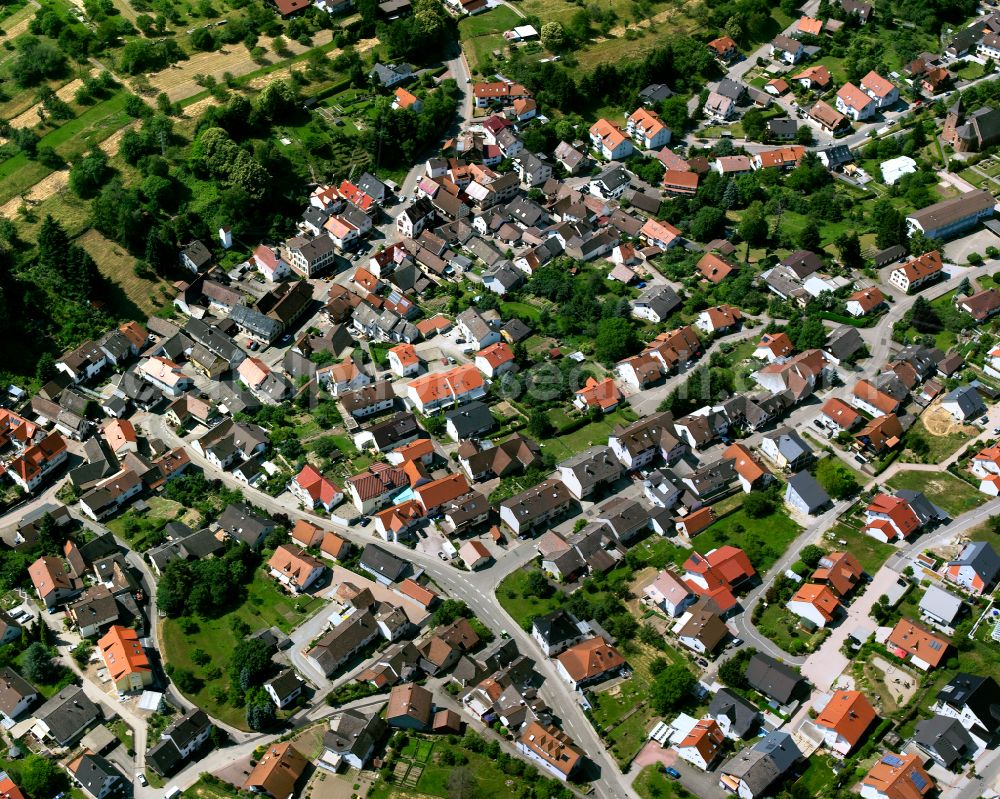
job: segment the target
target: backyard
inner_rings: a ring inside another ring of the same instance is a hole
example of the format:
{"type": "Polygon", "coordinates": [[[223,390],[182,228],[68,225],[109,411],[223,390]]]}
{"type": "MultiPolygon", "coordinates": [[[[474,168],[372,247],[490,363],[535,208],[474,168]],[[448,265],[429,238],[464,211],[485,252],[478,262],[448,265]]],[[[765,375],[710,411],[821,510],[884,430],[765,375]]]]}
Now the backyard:
{"type": "Polygon", "coordinates": [[[943,462],[973,437],[975,428],[954,423],[947,411],[939,406],[933,406],[908,431],[905,440],[907,447],[899,460],[906,462],[935,464],[943,462]]]}
{"type": "Polygon", "coordinates": [[[368,793],[369,799],[389,799],[394,796],[419,794],[424,796],[447,797],[456,795],[451,788],[457,772],[461,772],[472,783],[460,795],[489,797],[493,799],[517,799],[539,777],[532,766],[524,767],[524,777],[517,777],[513,770],[502,768],[488,748],[483,752],[475,752],[462,746],[450,743],[444,738],[430,739],[411,735],[395,764],[393,784],[380,779],[368,793]]]}
{"type": "Polygon", "coordinates": [[[933,503],[941,508],[953,518],[977,507],[986,501],[986,496],[965,482],[945,472],[913,471],[900,471],[888,480],[887,486],[894,489],[906,489],[920,491],[933,503]]]}
{"type": "Polygon", "coordinates": [[[601,735],[610,745],[610,752],[621,768],[627,766],[643,746],[656,714],[648,704],[649,695],[653,680],[649,665],[658,657],[674,662],[686,663],[686,659],[676,649],[660,650],[634,640],[623,653],[632,671],[631,678],[616,681],[608,687],[590,692],[588,696],[593,708],[591,712],[592,720],[601,735]]]}
{"type": "Polygon", "coordinates": [[[243,710],[225,702],[225,691],[228,685],[229,657],[238,641],[232,622],[237,619],[248,624],[253,632],[274,625],[287,634],[308,615],[318,610],[324,602],[320,599],[311,597],[295,598],[281,591],[274,582],[258,574],[248,586],[247,599],[240,607],[218,618],[210,619],[164,619],[162,632],[165,660],[175,667],[189,670],[198,677],[200,688],[187,697],[211,715],[241,729],[247,729],[243,710]],[[197,650],[201,650],[208,659],[204,660],[197,650]]]}
{"type": "Polygon", "coordinates": [[[149,509],[142,514],[131,508],[116,518],[108,522],[107,526],[115,535],[128,541],[134,550],[142,552],[165,541],[164,527],[173,520],[181,521],[191,527],[198,527],[201,517],[197,510],[184,508],[179,502],[156,496],[149,499],[147,503],[149,509]]]}
{"type": "Polygon", "coordinates": [[[764,574],[783,553],[802,530],[779,505],[774,512],[761,518],[751,518],[742,507],[716,521],[712,526],[695,537],[692,543],[695,550],[702,554],[728,544],[744,549],[758,573],[764,574]]]}
{"type": "Polygon", "coordinates": [[[866,573],[873,576],[893,552],[895,548],[863,533],[856,528],[840,522],[829,531],[827,545],[834,550],[849,552],[855,556],[866,573]]]}
{"type": "Polygon", "coordinates": [[[497,588],[497,596],[504,610],[524,629],[530,629],[531,620],[559,609],[565,603],[565,594],[557,590],[547,597],[542,597],[530,588],[530,576],[532,572],[540,573],[540,569],[533,564],[513,572],[502,580],[497,588]]]}
{"type": "Polygon", "coordinates": [[[758,631],[763,635],[785,651],[793,655],[797,655],[807,651],[812,651],[814,647],[822,638],[822,631],[810,633],[800,627],[800,618],[788,610],[784,603],[775,603],[769,605],[763,612],[757,623],[758,631]]]}
{"type": "MultiPolygon", "coordinates": [[[[543,439],[539,443],[547,452],[551,453],[557,462],[563,460],[598,444],[606,444],[609,436],[617,425],[627,425],[637,418],[635,414],[629,407],[625,406],[571,432],[543,439]]],[[[558,426],[560,417],[553,412],[550,416],[558,426]]]]}

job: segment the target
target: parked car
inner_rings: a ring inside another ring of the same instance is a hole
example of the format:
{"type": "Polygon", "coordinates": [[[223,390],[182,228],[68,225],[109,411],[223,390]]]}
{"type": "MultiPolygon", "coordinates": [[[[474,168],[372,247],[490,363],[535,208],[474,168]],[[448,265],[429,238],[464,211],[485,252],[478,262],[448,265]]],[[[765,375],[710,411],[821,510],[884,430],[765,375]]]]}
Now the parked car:
{"type": "Polygon", "coordinates": [[[679,771],[672,767],[667,767],[663,770],[665,774],[672,779],[680,779],[681,775],[679,771]]]}

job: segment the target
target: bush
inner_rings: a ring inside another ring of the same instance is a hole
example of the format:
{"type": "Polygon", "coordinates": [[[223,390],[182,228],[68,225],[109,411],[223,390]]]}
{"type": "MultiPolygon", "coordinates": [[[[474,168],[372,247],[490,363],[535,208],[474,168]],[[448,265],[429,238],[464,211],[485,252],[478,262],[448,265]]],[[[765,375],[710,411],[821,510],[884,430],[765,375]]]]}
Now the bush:
{"type": "Polygon", "coordinates": [[[984,259],[979,253],[973,252],[968,255],[967,258],[968,263],[974,265],[978,265],[982,264],[984,259]]]}

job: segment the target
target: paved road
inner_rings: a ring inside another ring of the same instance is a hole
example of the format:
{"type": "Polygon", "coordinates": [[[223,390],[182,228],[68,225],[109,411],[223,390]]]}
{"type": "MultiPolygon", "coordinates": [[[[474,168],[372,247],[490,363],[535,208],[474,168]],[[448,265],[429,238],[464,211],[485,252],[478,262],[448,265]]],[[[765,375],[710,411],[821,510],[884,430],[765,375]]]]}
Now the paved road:
{"type": "MultiPolygon", "coordinates": [[[[634,797],[629,780],[625,779],[605,751],[603,744],[590,724],[569,687],[559,679],[551,662],[541,656],[529,635],[518,627],[502,608],[495,595],[495,589],[503,577],[532,560],[537,554],[531,542],[520,542],[496,557],[492,566],[474,573],[464,572],[443,563],[435,556],[417,551],[400,544],[383,541],[372,533],[356,527],[338,528],[338,532],[361,547],[373,540],[426,572],[431,579],[448,594],[463,599],[477,617],[495,631],[505,630],[517,641],[520,651],[537,656],[537,671],[544,679],[541,694],[561,721],[564,728],[581,746],[600,771],[601,779],[595,785],[597,795],[604,799],[615,797],[634,797]]],[[[291,519],[306,518],[317,522],[317,515],[300,510],[297,501],[284,496],[275,498],[239,483],[230,473],[220,472],[188,446],[188,452],[193,462],[208,474],[221,480],[228,486],[241,489],[250,502],[271,513],[287,514],[291,519]]],[[[184,444],[162,417],[152,417],[149,422],[151,433],[172,447],[184,444]]]]}

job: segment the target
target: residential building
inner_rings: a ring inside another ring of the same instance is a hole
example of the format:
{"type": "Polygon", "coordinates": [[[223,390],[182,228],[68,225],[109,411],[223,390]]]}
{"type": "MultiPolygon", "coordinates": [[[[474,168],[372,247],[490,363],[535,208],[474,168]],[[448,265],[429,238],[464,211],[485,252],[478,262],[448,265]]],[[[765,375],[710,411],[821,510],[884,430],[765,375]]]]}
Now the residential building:
{"type": "Polygon", "coordinates": [[[616,124],[602,118],[593,124],[589,130],[591,144],[601,155],[606,160],[621,160],[631,155],[634,151],[629,135],[616,124]]]}
{"type": "Polygon", "coordinates": [[[726,688],[722,688],[714,694],[707,712],[708,716],[715,720],[725,737],[736,740],[745,739],[755,733],[760,724],[761,714],[756,706],[738,694],[726,688]]]}
{"type": "Polygon", "coordinates": [[[865,511],[865,533],[885,543],[893,542],[906,538],[921,527],[921,523],[913,509],[906,500],[900,497],[879,493],[874,496],[865,511]]]}
{"type": "Polygon", "coordinates": [[[110,796],[118,796],[123,794],[128,783],[125,777],[116,766],[104,757],[92,753],[88,750],[65,765],[76,784],[80,786],[87,795],[94,799],[104,799],[110,796]]]}
{"type": "Polygon", "coordinates": [[[676,750],[679,757],[700,769],[706,771],[722,753],[726,737],[717,723],[712,719],[700,719],[681,741],[676,744],[676,750]]]}
{"type": "Polygon", "coordinates": [[[835,620],[840,612],[840,603],[834,591],[826,585],[818,583],[805,583],[795,592],[786,606],[790,612],[803,619],[816,628],[823,628],[835,620]]]}
{"type": "Polygon", "coordinates": [[[918,290],[927,284],[941,277],[943,273],[943,265],[940,251],[934,250],[914,258],[892,270],[889,276],[889,283],[907,293],[918,290]]]}
{"type": "Polygon", "coordinates": [[[518,537],[525,537],[532,534],[537,530],[548,526],[548,522],[566,512],[573,505],[574,497],[561,479],[548,479],[540,484],[500,503],[499,515],[502,522],[518,537]]]}
{"type": "Polygon", "coordinates": [[[204,711],[198,708],[192,708],[164,729],[157,744],[146,753],[146,765],[161,777],[168,777],[175,773],[208,742],[214,727],[204,711]]]}
{"type": "Polygon", "coordinates": [[[425,688],[414,683],[406,683],[392,687],[390,694],[385,719],[389,727],[421,731],[429,729],[434,706],[432,693],[425,688]]]}
{"type": "Polygon", "coordinates": [[[1000,573],[1000,557],[988,541],[972,541],[965,544],[956,559],[946,564],[945,575],[946,579],[972,593],[985,594],[990,591],[1000,573]]]}
{"type": "Polygon", "coordinates": [[[832,502],[829,496],[816,481],[809,472],[803,471],[792,475],[788,480],[784,497],[785,502],[798,511],[807,515],[814,515],[829,506],[832,502]]]}
{"type": "Polygon", "coordinates": [[[899,755],[890,752],[883,755],[871,768],[862,781],[860,793],[863,799],[920,799],[935,789],[935,784],[924,769],[921,759],[917,754],[899,755]]]}
{"type": "Polygon", "coordinates": [[[361,710],[348,709],[336,714],[330,721],[329,730],[324,734],[323,745],[324,750],[317,762],[319,767],[337,771],[342,762],[353,768],[360,769],[364,768],[373,756],[376,746],[385,734],[386,724],[377,713],[366,714],[361,710]]]}
{"type": "Polygon", "coordinates": [[[571,647],[579,644],[588,638],[591,634],[587,625],[580,623],[570,612],[563,610],[557,610],[545,615],[536,617],[532,622],[531,635],[546,657],[554,657],[571,647]]]}
{"type": "Polygon", "coordinates": [[[787,705],[798,692],[806,685],[806,681],[797,670],[762,653],[755,653],[747,665],[746,676],[749,686],[766,697],[775,701],[782,705],[787,705]]]}
{"type": "Polygon", "coordinates": [[[344,493],[337,485],[322,475],[308,463],[288,484],[288,489],[303,505],[312,509],[320,507],[329,512],[344,500],[344,493]]]}
{"type": "Polygon", "coordinates": [[[610,446],[595,446],[558,464],[561,481],[572,496],[578,500],[589,497],[596,492],[606,490],[622,476],[622,463],[615,456],[610,446]]]}
{"type": "Polygon", "coordinates": [[[852,690],[836,690],[813,723],[824,734],[824,743],[827,747],[844,756],[848,755],[859,743],[877,717],[876,712],[866,697],[861,692],[852,690]]]}
{"type": "Polygon", "coordinates": [[[533,720],[524,730],[516,744],[516,748],[530,760],[539,766],[551,776],[565,781],[574,775],[584,760],[584,755],[568,735],[552,725],[545,726],[533,720]]]}
{"type": "Polygon", "coordinates": [[[422,414],[434,413],[446,406],[464,404],[485,395],[486,389],[483,379],[478,369],[472,363],[453,367],[449,371],[430,373],[416,378],[407,385],[407,398],[422,414]]]}
{"type": "Polygon", "coordinates": [[[960,762],[974,759],[980,753],[981,749],[958,719],[935,714],[932,718],[920,720],[914,729],[913,743],[924,753],[946,769],[955,769],[960,762]]]}
{"type": "Polygon", "coordinates": [[[878,287],[873,287],[860,290],[850,295],[847,300],[846,309],[849,314],[855,317],[860,317],[865,316],[884,306],[886,302],[885,296],[878,287]]]}
{"type": "Polygon", "coordinates": [[[119,692],[128,693],[142,690],[153,683],[153,674],[151,664],[135,630],[131,628],[115,625],[97,642],[97,647],[100,652],[112,682],[119,692]]]}
{"type": "Polygon", "coordinates": [[[933,634],[909,619],[902,618],[895,626],[886,640],[886,646],[891,653],[924,671],[935,668],[942,663],[951,643],[947,639],[933,634]]]}
{"type": "Polygon", "coordinates": [[[270,575],[281,583],[290,593],[297,594],[305,592],[326,572],[326,567],[321,561],[305,552],[301,547],[289,544],[282,544],[276,548],[268,563],[268,568],[270,575]]]}
{"type": "Polygon", "coordinates": [[[310,763],[290,742],[268,744],[263,755],[259,758],[243,784],[244,789],[271,797],[271,799],[285,799],[294,795],[296,785],[310,763]]]}
{"type": "Polygon", "coordinates": [[[618,673],[628,664],[618,651],[601,637],[593,637],[571,646],[556,656],[556,669],[562,679],[569,683],[574,690],[603,680],[618,673]]]}
{"type": "Polygon", "coordinates": [[[102,719],[101,710],[90,700],[79,686],[70,685],[57,692],[34,712],[35,724],[31,729],[31,733],[37,740],[61,747],[68,747],[75,743],[86,730],[102,719]]]}
{"type": "Polygon", "coordinates": [[[639,108],[628,117],[627,124],[627,132],[641,149],[648,150],[655,150],[670,144],[671,132],[656,113],[645,108],[639,108]]]}
{"type": "Polygon", "coordinates": [[[742,750],[722,764],[718,770],[720,788],[743,799],[754,799],[770,794],[770,789],[785,776],[803,756],[789,733],[775,730],[751,746],[742,750]]]}
{"type": "Polygon", "coordinates": [[[835,104],[838,111],[856,122],[865,120],[871,117],[878,108],[878,102],[853,83],[847,82],[837,91],[835,104]]]}
{"type": "Polygon", "coordinates": [[[671,571],[660,571],[653,582],[643,590],[643,601],[651,604],[672,618],[678,617],[694,602],[696,597],[687,584],[683,582],[680,576],[671,571]]]}

